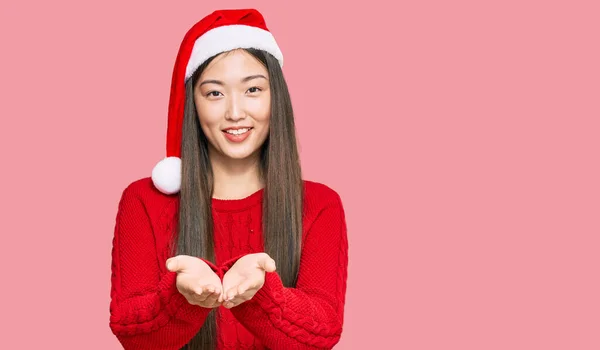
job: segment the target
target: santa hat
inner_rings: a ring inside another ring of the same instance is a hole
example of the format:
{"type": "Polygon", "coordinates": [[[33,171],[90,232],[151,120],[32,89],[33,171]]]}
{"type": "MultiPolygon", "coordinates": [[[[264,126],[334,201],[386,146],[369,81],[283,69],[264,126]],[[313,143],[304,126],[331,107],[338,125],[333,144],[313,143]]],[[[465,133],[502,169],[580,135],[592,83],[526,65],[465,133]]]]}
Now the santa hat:
{"type": "Polygon", "coordinates": [[[201,20],[191,27],[184,37],[177,56],[172,77],[168,114],[166,149],[166,157],[157,163],[153,169],[151,177],[155,187],[164,194],[171,194],[179,192],[181,185],[181,142],[185,97],[185,84],[199,66],[209,58],[220,53],[239,48],[252,48],[264,50],[274,56],[283,67],[283,56],[273,36],[268,29],[262,15],[256,9],[229,9],[215,11],[201,20]]]}

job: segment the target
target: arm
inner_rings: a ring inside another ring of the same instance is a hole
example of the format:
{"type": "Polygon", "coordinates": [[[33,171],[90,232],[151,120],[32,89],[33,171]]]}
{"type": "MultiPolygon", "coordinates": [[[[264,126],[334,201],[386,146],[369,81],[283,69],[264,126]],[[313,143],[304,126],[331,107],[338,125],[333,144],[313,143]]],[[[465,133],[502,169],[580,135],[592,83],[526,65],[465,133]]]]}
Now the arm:
{"type": "MultiPolygon", "coordinates": [[[[345,217],[340,198],[336,195],[335,199],[321,211],[307,233],[303,248],[296,288],[285,288],[277,272],[265,272],[265,284],[252,299],[230,309],[233,315],[267,347],[275,349],[330,349],[339,341],[342,330],[346,287],[348,256],[348,247],[345,217]]],[[[227,271],[237,259],[232,259],[223,266],[223,270],[227,271]]]]}
{"type": "MultiPolygon", "coordinates": [[[[132,188],[128,188],[123,193],[118,210],[113,241],[110,316],[110,327],[125,349],[179,349],[188,342],[201,328],[211,309],[189,304],[176,287],[177,273],[159,269],[165,262],[159,261],[154,241],[152,226],[143,203],[132,188]]],[[[205,261],[212,269],[217,270],[210,262],[205,261]]]]}

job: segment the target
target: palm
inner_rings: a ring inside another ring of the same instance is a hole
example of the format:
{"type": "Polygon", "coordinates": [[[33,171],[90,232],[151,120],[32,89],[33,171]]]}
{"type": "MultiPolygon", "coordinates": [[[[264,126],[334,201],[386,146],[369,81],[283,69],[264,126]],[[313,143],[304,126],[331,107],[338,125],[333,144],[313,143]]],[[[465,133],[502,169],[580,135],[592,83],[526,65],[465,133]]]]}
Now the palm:
{"type": "Polygon", "coordinates": [[[213,308],[220,305],[222,292],[220,278],[206,263],[199,259],[190,256],[180,255],[167,260],[167,270],[177,273],[176,282],[176,286],[178,290],[187,300],[191,304],[197,305],[209,308],[213,308]]]}
{"type": "Polygon", "coordinates": [[[224,294],[224,299],[230,301],[230,303],[226,303],[225,307],[231,307],[236,306],[243,302],[251,299],[259,289],[263,286],[265,278],[265,271],[275,271],[275,262],[265,253],[248,254],[240,259],[224,274],[222,283],[224,294]]]}
{"type": "Polygon", "coordinates": [[[196,266],[188,270],[184,270],[178,274],[177,279],[185,280],[187,282],[192,285],[198,281],[202,281],[204,285],[219,286],[221,283],[220,279],[217,274],[212,271],[209,266],[203,263],[202,265],[196,266]]]}
{"type": "Polygon", "coordinates": [[[223,278],[223,287],[224,291],[228,291],[232,288],[251,282],[253,286],[260,284],[261,287],[264,282],[264,271],[260,269],[260,268],[256,262],[256,259],[252,259],[252,255],[246,255],[238,260],[226,273],[223,278]]]}

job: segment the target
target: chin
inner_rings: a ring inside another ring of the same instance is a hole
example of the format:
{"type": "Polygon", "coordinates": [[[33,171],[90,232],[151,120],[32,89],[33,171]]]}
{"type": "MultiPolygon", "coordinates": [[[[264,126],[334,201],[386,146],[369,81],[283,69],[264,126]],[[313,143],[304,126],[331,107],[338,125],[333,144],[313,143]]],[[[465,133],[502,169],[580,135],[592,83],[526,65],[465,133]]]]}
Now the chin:
{"type": "Polygon", "coordinates": [[[225,157],[238,160],[246,159],[253,156],[253,155],[257,154],[256,150],[254,151],[245,150],[243,151],[234,152],[230,150],[224,149],[222,153],[225,157]]]}
{"type": "Polygon", "coordinates": [[[234,154],[226,153],[223,155],[227,158],[238,160],[240,160],[248,158],[251,155],[247,154],[234,154]]]}

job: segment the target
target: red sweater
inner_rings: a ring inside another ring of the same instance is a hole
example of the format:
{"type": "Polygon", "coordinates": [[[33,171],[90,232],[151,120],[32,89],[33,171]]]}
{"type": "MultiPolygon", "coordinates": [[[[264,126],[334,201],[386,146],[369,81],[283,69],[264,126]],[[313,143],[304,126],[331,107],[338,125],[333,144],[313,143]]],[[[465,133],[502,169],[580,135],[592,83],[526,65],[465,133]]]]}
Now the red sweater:
{"type": "MultiPolygon", "coordinates": [[[[347,275],[348,247],[344,211],[339,194],[325,185],[305,180],[302,253],[296,289],[284,287],[277,272],[266,273],[265,284],[252,299],[231,309],[217,307],[218,349],[330,349],[338,342],[342,332],[347,275]]],[[[180,349],[199,331],[211,309],[189,304],[176,288],[176,273],[166,270],[165,262],[169,257],[168,244],[175,232],[179,200],[178,195],[164,195],[154,188],[150,178],[143,178],[130,184],[123,192],[118,208],[113,242],[110,315],[110,327],[125,349],[180,349]]],[[[263,189],[245,198],[233,200],[211,199],[214,223],[215,263],[206,261],[221,278],[237,259],[247,254],[264,251],[261,223],[263,189]]]]}

